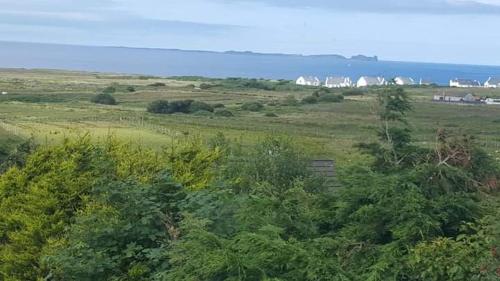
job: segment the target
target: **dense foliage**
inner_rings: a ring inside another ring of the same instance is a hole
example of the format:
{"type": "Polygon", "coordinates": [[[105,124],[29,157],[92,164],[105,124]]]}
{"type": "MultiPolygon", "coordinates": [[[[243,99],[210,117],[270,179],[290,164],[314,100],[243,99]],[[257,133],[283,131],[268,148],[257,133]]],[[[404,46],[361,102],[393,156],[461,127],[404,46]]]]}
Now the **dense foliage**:
{"type": "Polygon", "coordinates": [[[199,111],[203,111],[214,112],[214,107],[209,104],[203,102],[191,100],[184,100],[172,101],[158,100],[148,104],[147,111],[151,113],[163,114],[184,113],[188,114],[189,113],[194,113],[199,111]]]}
{"type": "Polygon", "coordinates": [[[116,105],[117,103],[114,97],[111,95],[107,93],[101,93],[103,94],[98,94],[94,96],[91,98],[91,102],[99,104],[110,105],[116,105]]]}
{"type": "Polygon", "coordinates": [[[379,100],[380,133],[377,142],[359,146],[373,161],[339,169],[336,182],[332,183],[314,175],[308,168],[307,158],[288,138],[270,137],[251,147],[228,141],[221,133],[205,143],[197,139],[183,139],[158,152],[112,140],[97,144],[86,137],[53,146],[31,147],[17,157],[0,177],[0,280],[207,280],[211,281],[296,280],[408,280],[498,280],[500,276],[500,258],[497,251],[500,241],[500,201],[496,194],[500,172],[497,162],[477,146],[472,137],[455,135],[445,130],[439,130],[433,147],[418,147],[412,140],[410,127],[405,117],[412,106],[403,90],[381,92],[379,100]]]}

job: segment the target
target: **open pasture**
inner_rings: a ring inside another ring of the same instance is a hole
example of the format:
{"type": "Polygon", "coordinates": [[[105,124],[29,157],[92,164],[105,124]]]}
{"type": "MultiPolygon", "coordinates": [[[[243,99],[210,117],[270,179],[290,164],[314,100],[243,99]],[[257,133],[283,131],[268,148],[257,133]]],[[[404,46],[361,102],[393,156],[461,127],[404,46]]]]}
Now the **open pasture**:
{"type": "MultiPolygon", "coordinates": [[[[241,87],[237,79],[216,80],[192,77],[165,78],[111,74],[70,72],[43,70],[17,70],[5,69],[0,71],[0,90],[8,93],[0,97],[0,141],[9,147],[24,138],[32,136],[39,142],[54,142],[64,137],[88,132],[99,139],[112,135],[121,139],[159,148],[170,143],[172,139],[195,136],[207,139],[221,132],[227,137],[245,144],[250,144],[271,134],[287,135],[315,158],[333,158],[340,162],[351,161],[361,157],[353,146],[362,141],[375,140],[377,127],[376,106],[376,94],[374,90],[366,91],[363,96],[347,96],[342,103],[290,104],[291,95],[298,101],[312,94],[317,88],[298,87],[287,81],[264,81],[266,85],[274,85],[272,89],[253,85],[241,87]],[[172,101],[190,99],[211,104],[223,104],[235,117],[218,117],[212,114],[180,114],[162,115],[145,112],[148,103],[160,99],[172,101]],[[116,89],[112,94],[119,103],[115,106],[100,105],[89,102],[91,97],[109,87],[116,89]],[[240,105],[257,100],[266,106],[261,112],[251,112],[242,110],[240,105]],[[278,117],[269,116],[271,112],[278,117]]],[[[461,133],[474,135],[490,153],[500,154],[500,106],[445,104],[431,102],[432,95],[445,93],[449,95],[471,93],[481,96],[500,97],[500,90],[490,89],[454,89],[438,87],[406,88],[414,102],[414,108],[409,118],[419,143],[431,146],[437,128],[445,128],[461,133]]]]}

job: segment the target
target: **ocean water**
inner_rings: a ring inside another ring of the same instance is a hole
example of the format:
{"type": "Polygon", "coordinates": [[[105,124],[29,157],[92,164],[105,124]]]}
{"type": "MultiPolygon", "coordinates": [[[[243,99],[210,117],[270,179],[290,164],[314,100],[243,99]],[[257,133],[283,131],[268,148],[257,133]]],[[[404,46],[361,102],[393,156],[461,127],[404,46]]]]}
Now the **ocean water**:
{"type": "Polygon", "coordinates": [[[165,76],[201,76],[217,78],[236,77],[279,79],[295,79],[302,75],[314,75],[323,79],[327,76],[334,75],[350,76],[354,81],[361,76],[382,76],[388,78],[392,78],[396,76],[407,76],[418,80],[422,78],[429,79],[437,84],[446,85],[452,78],[463,78],[474,79],[484,82],[490,77],[500,77],[500,67],[490,66],[460,65],[380,61],[368,61],[341,59],[333,57],[281,55],[261,55],[245,53],[217,53],[213,52],[111,47],[98,47],[8,42],[0,42],[0,68],[36,68],[72,70],[165,76]]]}

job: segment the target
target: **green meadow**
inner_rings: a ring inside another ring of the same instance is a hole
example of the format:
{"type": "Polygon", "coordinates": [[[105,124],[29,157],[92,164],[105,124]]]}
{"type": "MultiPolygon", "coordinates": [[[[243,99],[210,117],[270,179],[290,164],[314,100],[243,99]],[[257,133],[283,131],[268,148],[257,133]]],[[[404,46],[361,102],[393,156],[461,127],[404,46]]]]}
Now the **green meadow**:
{"type": "MultiPolygon", "coordinates": [[[[250,83],[244,84],[238,79],[208,79],[197,77],[185,77],[163,78],[148,76],[42,70],[19,70],[5,69],[0,71],[0,91],[8,93],[0,96],[0,142],[9,149],[23,139],[32,137],[39,143],[54,143],[65,137],[89,133],[97,139],[112,135],[122,140],[157,148],[168,145],[174,139],[193,137],[208,139],[219,133],[244,145],[252,144],[271,134],[287,136],[308,152],[311,158],[328,158],[343,163],[362,157],[354,146],[358,142],[374,140],[377,127],[376,89],[364,90],[363,95],[347,96],[343,102],[331,103],[301,104],[301,100],[314,92],[318,88],[294,86],[292,81],[258,81],[257,86],[250,83]],[[211,104],[222,104],[233,113],[234,117],[222,117],[206,112],[190,114],[153,114],[146,111],[147,105],[156,100],[174,101],[186,99],[201,101],[211,104]],[[118,101],[117,105],[100,105],[89,102],[93,96],[104,91],[109,87],[115,88],[112,96],[118,101]],[[255,101],[265,104],[259,113],[241,110],[242,104],[255,101]]],[[[490,89],[453,89],[441,87],[411,87],[406,89],[412,99],[414,108],[408,118],[418,142],[425,146],[433,146],[437,129],[444,128],[460,133],[473,135],[489,153],[500,155],[500,106],[444,104],[432,103],[432,96],[443,92],[449,95],[471,93],[481,96],[500,96],[500,90],[490,89]]],[[[341,94],[343,90],[334,90],[341,94]]]]}

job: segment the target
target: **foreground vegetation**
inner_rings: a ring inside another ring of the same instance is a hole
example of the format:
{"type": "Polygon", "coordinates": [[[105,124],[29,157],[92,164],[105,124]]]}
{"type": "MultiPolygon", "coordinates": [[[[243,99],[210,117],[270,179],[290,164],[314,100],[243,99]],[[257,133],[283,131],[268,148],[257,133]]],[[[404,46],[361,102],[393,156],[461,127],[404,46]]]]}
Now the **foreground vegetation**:
{"type": "Polygon", "coordinates": [[[96,143],[88,134],[76,139],[70,138],[57,145],[34,145],[28,140],[4,161],[5,171],[0,177],[0,280],[323,280],[498,280],[500,273],[500,258],[497,252],[500,235],[498,185],[500,170],[497,161],[480,147],[472,137],[443,130],[438,131],[430,146],[415,141],[415,133],[408,116],[413,107],[405,90],[393,89],[380,92],[376,97],[375,118],[377,133],[356,147],[367,160],[340,167],[335,184],[328,182],[308,169],[309,154],[288,138],[272,136],[250,145],[232,141],[222,134],[203,140],[187,136],[173,141],[161,149],[150,149],[111,138],[96,143]]]}

